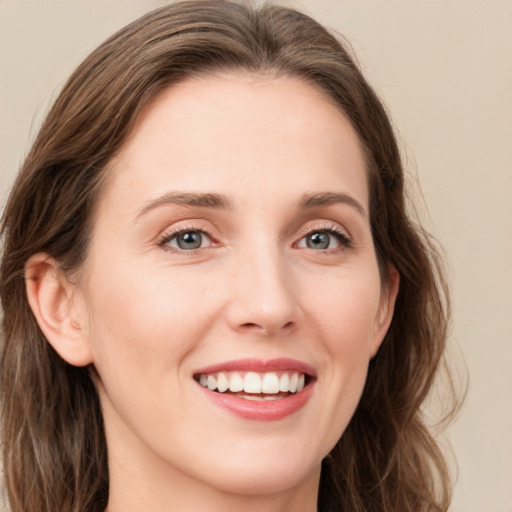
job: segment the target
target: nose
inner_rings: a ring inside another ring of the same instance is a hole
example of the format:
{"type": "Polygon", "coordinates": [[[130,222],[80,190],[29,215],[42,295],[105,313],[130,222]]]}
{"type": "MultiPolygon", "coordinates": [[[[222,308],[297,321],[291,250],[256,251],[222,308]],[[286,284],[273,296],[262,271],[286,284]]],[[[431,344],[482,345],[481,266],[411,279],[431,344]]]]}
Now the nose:
{"type": "Polygon", "coordinates": [[[232,282],[228,288],[232,290],[227,313],[229,326],[237,332],[270,337],[276,335],[284,335],[294,330],[300,321],[301,311],[298,301],[299,297],[293,275],[283,256],[276,249],[272,252],[265,248],[261,251],[254,250],[241,255],[236,262],[236,269],[232,275],[232,282]]]}

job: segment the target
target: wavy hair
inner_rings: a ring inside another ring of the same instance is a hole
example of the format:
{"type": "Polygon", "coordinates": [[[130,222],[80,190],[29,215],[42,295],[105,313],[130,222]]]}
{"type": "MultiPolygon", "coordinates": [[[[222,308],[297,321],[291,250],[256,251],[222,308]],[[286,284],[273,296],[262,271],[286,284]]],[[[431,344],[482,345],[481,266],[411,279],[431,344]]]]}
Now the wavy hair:
{"type": "Polygon", "coordinates": [[[258,7],[227,0],[190,0],[161,7],[130,24],[98,47],[74,72],[48,114],[14,184],[2,221],[3,251],[0,273],[0,291],[3,310],[0,390],[3,462],[8,499],[13,512],[100,512],[107,506],[109,483],[106,442],[100,403],[91,375],[92,369],[70,366],[57,355],[42,334],[28,304],[25,288],[25,263],[36,252],[48,252],[67,273],[79,269],[86,258],[95,207],[110,160],[122,146],[143,107],[161,91],[189,77],[236,70],[275,76],[287,75],[300,78],[324,93],[352,123],[366,155],[370,195],[370,216],[372,233],[382,273],[392,264],[400,274],[400,286],[393,321],[379,351],[370,364],[366,386],[355,414],[337,445],[323,461],[318,502],[319,512],[446,512],[451,493],[446,462],[422,415],[422,408],[443,360],[449,316],[449,304],[446,284],[436,246],[408,212],[403,167],[397,142],[386,110],[362,74],[342,41],[309,17],[289,8],[272,5],[258,7]]]}

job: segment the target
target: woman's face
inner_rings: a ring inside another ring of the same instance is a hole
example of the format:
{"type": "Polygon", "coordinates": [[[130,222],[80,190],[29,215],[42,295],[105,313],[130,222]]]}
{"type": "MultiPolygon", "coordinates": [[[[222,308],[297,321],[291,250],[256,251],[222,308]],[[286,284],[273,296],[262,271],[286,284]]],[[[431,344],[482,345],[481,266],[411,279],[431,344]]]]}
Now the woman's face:
{"type": "Polygon", "coordinates": [[[369,200],[364,158],[354,130],[344,116],[311,86],[293,78],[259,78],[251,75],[235,74],[187,81],[165,91],[143,113],[130,137],[115,159],[99,203],[88,259],[74,302],[83,308],[82,326],[96,370],[107,432],[112,482],[167,482],[242,493],[268,493],[317,485],[321,461],[340,438],[354,412],[364,386],[369,360],[376,352],[390,322],[396,288],[396,277],[390,286],[381,283],[368,217],[369,200]]]}

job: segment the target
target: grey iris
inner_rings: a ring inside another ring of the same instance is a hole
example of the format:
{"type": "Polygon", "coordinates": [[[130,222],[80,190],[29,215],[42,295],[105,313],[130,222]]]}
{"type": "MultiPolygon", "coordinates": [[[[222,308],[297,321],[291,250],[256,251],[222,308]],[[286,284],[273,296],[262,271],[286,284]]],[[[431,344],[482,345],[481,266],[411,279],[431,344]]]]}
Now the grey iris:
{"type": "Polygon", "coordinates": [[[308,248],[317,249],[324,249],[328,248],[330,241],[330,235],[325,232],[316,232],[311,234],[306,237],[306,244],[308,248]]]}
{"type": "Polygon", "coordinates": [[[180,234],[177,238],[176,243],[180,249],[189,250],[200,248],[202,243],[202,234],[199,232],[185,232],[187,233],[180,234]]]}

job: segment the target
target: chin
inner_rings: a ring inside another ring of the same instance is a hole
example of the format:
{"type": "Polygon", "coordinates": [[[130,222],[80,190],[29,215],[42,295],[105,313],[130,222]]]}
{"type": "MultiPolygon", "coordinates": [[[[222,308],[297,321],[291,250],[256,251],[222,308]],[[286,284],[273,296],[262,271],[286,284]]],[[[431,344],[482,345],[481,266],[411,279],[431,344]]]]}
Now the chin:
{"type": "Polygon", "coordinates": [[[257,464],[246,463],[243,468],[237,467],[220,472],[215,475],[215,480],[211,484],[222,492],[245,495],[252,495],[273,494],[285,492],[299,486],[309,479],[313,482],[318,482],[320,474],[321,465],[308,467],[299,462],[295,461],[291,464],[287,461],[275,460],[261,465],[257,464]]]}
{"type": "Polygon", "coordinates": [[[204,464],[203,480],[208,480],[211,486],[227,493],[250,495],[272,494],[285,492],[299,486],[309,479],[314,486],[318,483],[320,475],[322,457],[296,448],[285,450],[270,446],[257,450],[244,450],[242,445],[235,456],[230,455],[223,458],[215,457],[204,464]]]}

